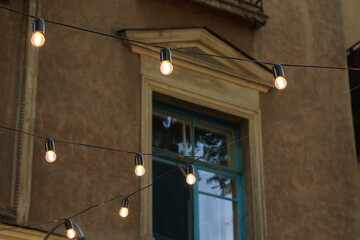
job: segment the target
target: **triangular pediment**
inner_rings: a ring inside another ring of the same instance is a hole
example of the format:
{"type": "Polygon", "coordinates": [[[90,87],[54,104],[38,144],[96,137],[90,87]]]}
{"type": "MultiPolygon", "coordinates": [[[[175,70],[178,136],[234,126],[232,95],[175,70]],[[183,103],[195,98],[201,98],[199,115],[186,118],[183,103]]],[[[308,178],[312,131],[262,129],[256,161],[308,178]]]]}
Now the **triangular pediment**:
{"type": "MultiPolygon", "coordinates": [[[[229,77],[238,79],[239,84],[265,92],[273,87],[273,77],[271,71],[266,67],[260,64],[249,61],[241,61],[233,59],[213,57],[188,53],[174,50],[178,49],[200,52],[207,54],[220,55],[250,60],[254,60],[241,51],[204,28],[190,28],[186,29],[173,29],[139,30],[125,30],[120,33],[127,38],[139,41],[167,47],[173,49],[172,53],[174,64],[178,61],[188,62],[194,65],[224,74],[229,75],[229,77]]],[[[159,49],[155,47],[134,42],[128,42],[133,52],[140,54],[144,54],[151,57],[159,58],[159,49]]]]}

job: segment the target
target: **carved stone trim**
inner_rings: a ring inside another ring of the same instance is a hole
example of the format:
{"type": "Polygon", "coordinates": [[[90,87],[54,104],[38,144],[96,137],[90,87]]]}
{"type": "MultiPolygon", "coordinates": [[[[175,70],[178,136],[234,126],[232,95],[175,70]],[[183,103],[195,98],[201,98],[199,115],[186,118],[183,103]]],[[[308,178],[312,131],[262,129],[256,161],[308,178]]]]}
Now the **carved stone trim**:
{"type": "MultiPolygon", "coordinates": [[[[7,240],[36,240],[43,239],[46,235],[46,233],[35,230],[20,228],[11,230],[4,231],[0,231],[0,239],[7,240]]],[[[55,240],[64,240],[68,239],[68,238],[60,236],[54,234],[48,239],[55,240]]],[[[0,229],[6,228],[10,228],[15,227],[10,225],[0,224],[0,229]]]]}
{"type": "MultiPolygon", "coordinates": [[[[265,199],[263,170],[260,103],[259,96],[260,91],[267,92],[270,88],[267,83],[272,78],[272,74],[253,63],[237,63],[230,61],[219,60],[219,69],[214,69],[211,63],[204,62],[199,64],[190,61],[176,54],[173,55],[174,72],[168,76],[163,76],[159,70],[159,49],[154,49],[150,47],[136,44],[130,44],[131,51],[140,55],[141,81],[141,152],[152,152],[152,109],[153,93],[160,93],[175,98],[246,119],[248,120],[250,165],[251,177],[251,196],[252,206],[246,209],[254,216],[251,223],[254,239],[263,240],[267,239],[265,199]],[[237,67],[240,72],[220,71],[224,69],[230,70],[237,67]]],[[[191,42],[215,52],[214,49],[227,49],[232,57],[238,53],[232,48],[210,36],[201,29],[191,29],[186,36],[182,30],[161,30],[147,31],[125,32],[126,36],[133,39],[137,36],[143,41],[156,43],[161,42],[165,45],[179,48],[191,42]],[[220,46],[212,45],[219,42],[220,46]]],[[[153,228],[152,223],[152,188],[140,192],[140,235],[142,240],[151,240],[153,228]]],[[[152,165],[151,156],[145,160],[145,166],[148,174],[141,178],[140,188],[152,183],[152,165]]]]}
{"type": "MultiPolygon", "coordinates": [[[[27,31],[25,39],[26,48],[25,48],[23,73],[20,77],[19,100],[16,128],[33,134],[35,126],[35,118],[36,100],[38,68],[38,50],[32,46],[29,40],[31,38],[32,32],[33,19],[27,17],[27,31]]],[[[33,137],[22,134],[16,134],[15,153],[14,155],[16,164],[14,166],[15,179],[16,183],[15,187],[15,191],[12,195],[14,199],[14,206],[16,213],[16,223],[22,225],[26,225],[28,222],[31,194],[32,171],[33,153],[33,137]]],[[[40,11],[40,0],[30,0],[28,3],[28,13],[32,15],[38,16],[40,11]]]]}

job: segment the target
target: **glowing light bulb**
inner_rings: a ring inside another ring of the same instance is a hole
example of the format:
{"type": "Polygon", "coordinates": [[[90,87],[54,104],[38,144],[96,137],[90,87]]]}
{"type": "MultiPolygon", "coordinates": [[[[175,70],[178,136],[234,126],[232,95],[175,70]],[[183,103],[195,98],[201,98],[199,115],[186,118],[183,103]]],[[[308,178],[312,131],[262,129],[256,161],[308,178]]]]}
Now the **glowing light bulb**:
{"type": "Polygon", "coordinates": [[[143,176],[145,174],[144,159],[142,154],[141,153],[137,153],[135,156],[135,174],[138,176],[143,176]]]}
{"type": "Polygon", "coordinates": [[[46,161],[50,163],[54,162],[56,160],[55,145],[54,141],[51,139],[46,139],[45,142],[45,153],[46,151],[45,157],[46,161]]]}
{"type": "Polygon", "coordinates": [[[135,166],[135,174],[138,176],[143,176],[145,173],[145,169],[143,165],[139,165],[135,166]]]}
{"type": "Polygon", "coordinates": [[[46,152],[45,157],[46,161],[50,163],[54,162],[56,159],[56,153],[54,151],[50,150],[46,152]]]}
{"type": "Polygon", "coordinates": [[[76,233],[74,229],[71,228],[67,230],[67,237],[70,239],[74,239],[76,237],[76,233]]]}
{"type": "Polygon", "coordinates": [[[160,70],[162,74],[167,75],[171,74],[173,71],[173,67],[172,63],[171,52],[169,48],[165,47],[163,47],[160,52],[160,70]]]}
{"type": "Polygon", "coordinates": [[[76,233],[74,229],[72,221],[69,219],[65,219],[64,224],[65,224],[65,228],[67,233],[67,237],[70,239],[74,239],[76,235],[76,233]]]}
{"type": "Polygon", "coordinates": [[[36,47],[40,47],[44,45],[45,41],[45,37],[43,33],[39,31],[37,31],[32,34],[31,41],[32,45],[36,47]]]}
{"type": "Polygon", "coordinates": [[[124,197],[126,198],[123,198],[121,205],[120,212],[119,210],[119,215],[124,218],[128,216],[129,212],[129,203],[130,199],[128,197],[124,197]]]}
{"type": "Polygon", "coordinates": [[[163,75],[170,75],[173,71],[173,66],[171,62],[167,60],[166,60],[162,62],[161,61],[160,70],[163,75]]]}
{"type": "Polygon", "coordinates": [[[281,76],[280,76],[276,78],[275,81],[275,87],[280,90],[282,90],[286,88],[287,84],[287,82],[285,78],[281,76]]]}
{"type": "Polygon", "coordinates": [[[196,178],[194,174],[188,174],[186,177],[186,182],[190,185],[191,185],[195,184],[196,180],[196,178]]]}
{"type": "Polygon", "coordinates": [[[275,79],[275,81],[274,83],[276,88],[280,90],[281,90],[285,89],[287,85],[287,80],[286,82],[284,71],[281,65],[279,64],[275,64],[273,67],[273,71],[275,79]]]}
{"type": "Polygon", "coordinates": [[[40,18],[36,18],[33,23],[33,31],[32,35],[31,40],[32,45],[36,47],[40,47],[44,45],[45,41],[45,24],[44,20],[40,18]]]}
{"type": "Polygon", "coordinates": [[[125,217],[124,218],[128,216],[129,211],[128,208],[124,207],[121,207],[120,212],[119,210],[119,214],[121,217],[125,217]]]}
{"type": "Polygon", "coordinates": [[[194,174],[194,166],[192,164],[188,164],[186,168],[186,182],[190,185],[191,185],[195,184],[196,180],[196,178],[194,174]]]}

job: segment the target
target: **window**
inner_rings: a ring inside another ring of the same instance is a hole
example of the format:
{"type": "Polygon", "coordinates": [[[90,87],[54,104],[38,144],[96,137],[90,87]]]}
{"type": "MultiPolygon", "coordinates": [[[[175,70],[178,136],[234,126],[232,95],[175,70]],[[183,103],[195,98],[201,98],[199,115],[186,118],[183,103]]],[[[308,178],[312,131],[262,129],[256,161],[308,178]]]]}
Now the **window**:
{"type": "MultiPolygon", "coordinates": [[[[359,71],[353,71],[349,70],[349,85],[350,89],[355,89],[351,92],[352,112],[353,116],[354,132],[355,137],[356,149],[358,161],[359,172],[360,174],[360,90],[356,88],[360,87],[360,75],[359,71]]],[[[347,50],[349,53],[347,59],[348,63],[348,67],[355,68],[360,68],[360,41],[347,50]]]]}
{"type": "Polygon", "coordinates": [[[242,171],[241,146],[239,142],[233,142],[240,137],[239,126],[203,115],[155,102],[153,110],[152,142],[153,152],[160,154],[153,157],[153,179],[181,166],[187,162],[191,162],[193,158],[183,156],[203,156],[194,164],[197,181],[194,186],[187,185],[185,181],[185,174],[183,169],[177,170],[153,186],[153,229],[155,240],[181,240],[185,239],[204,240],[214,240],[245,239],[245,221],[244,186],[242,171]]]}

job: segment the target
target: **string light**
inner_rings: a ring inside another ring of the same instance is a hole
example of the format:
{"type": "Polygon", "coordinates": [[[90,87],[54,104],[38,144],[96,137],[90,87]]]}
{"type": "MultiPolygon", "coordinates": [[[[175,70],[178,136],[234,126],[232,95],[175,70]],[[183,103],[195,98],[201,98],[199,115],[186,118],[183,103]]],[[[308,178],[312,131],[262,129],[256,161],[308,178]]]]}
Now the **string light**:
{"type": "MultiPolygon", "coordinates": [[[[40,47],[44,45],[45,39],[45,25],[44,20],[40,18],[36,18],[34,21],[34,29],[31,41],[35,47],[40,47]]],[[[169,48],[162,48],[160,54],[161,60],[161,64],[160,71],[165,75],[169,75],[173,70],[171,59],[171,53],[169,48]],[[164,69],[162,67],[164,61],[164,69]]],[[[275,79],[275,87],[278,89],[282,89],[286,88],[287,83],[283,69],[280,64],[275,64],[273,68],[275,79]]],[[[49,158],[45,157],[48,162],[54,162],[56,158],[54,141],[51,139],[46,139],[45,145],[46,151],[51,153],[49,158]]],[[[194,174],[194,168],[192,164],[188,164],[186,168],[187,172],[186,180],[188,184],[192,185],[196,182],[196,178],[194,174]]],[[[320,68],[337,69],[360,70],[357,68],[335,67],[324,66],[304,65],[286,64],[282,64],[285,66],[307,67],[320,68]]],[[[121,217],[126,217],[128,214],[129,197],[125,197],[122,202],[122,206],[119,213],[121,217]]],[[[228,58],[232,59],[237,60],[247,61],[248,59],[235,58],[224,56],[193,52],[179,49],[173,49],[177,51],[189,53],[206,55],[216,57],[228,58]]],[[[66,218],[65,223],[65,227],[69,221],[71,226],[70,229],[66,227],[69,239],[75,239],[76,233],[72,226],[72,222],[66,218]]],[[[254,60],[248,60],[256,63],[273,64],[254,60]]],[[[57,24],[69,27],[76,28],[72,26],[54,22],[52,23],[57,24]]],[[[91,32],[91,30],[78,28],[77,29],[86,31],[91,32]]],[[[134,40],[122,38],[123,40],[130,41],[136,41],[134,40]]],[[[97,34],[106,35],[101,33],[92,31],[93,33],[97,34]]],[[[108,35],[110,38],[115,36],[108,35]]],[[[141,154],[141,158],[143,162],[143,157],[141,154]]],[[[143,168],[143,172],[145,173],[145,168],[143,168]]],[[[143,44],[148,44],[146,43],[139,42],[143,44]]],[[[136,161],[136,155],[135,157],[135,163],[136,161]]],[[[6,9],[8,8],[0,7],[6,9]]],[[[136,174],[136,168],[135,171],[136,174]]]]}
{"type": "Polygon", "coordinates": [[[169,75],[173,72],[173,68],[172,61],[171,52],[169,48],[165,47],[163,47],[160,52],[160,70],[163,75],[169,75]]]}
{"type": "Polygon", "coordinates": [[[143,176],[145,173],[144,161],[143,156],[141,153],[135,155],[135,174],[138,176],[143,176]]]}
{"type": "MultiPolygon", "coordinates": [[[[52,227],[45,237],[44,240],[47,240],[50,236],[57,228],[63,224],[65,225],[66,233],[66,234],[69,239],[74,239],[76,236],[76,239],[81,240],[85,238],[83,233],[81,229],[77,223],[70,220],[70,218],[67,218],[58,220],[54,221],[57,222],[55,226],[52,227]],[[75,230],[74,229],[74,225],[78,232],[78,237],[75,230]]],[[[34,223],[33,225],[35,225],[34,223]]]]}
{"type": "Polygon", "coordinates": [[[33,31],[32,35],[31,40],[32,45],[36,47],[40,47],[44,45],[45,41],[45,23],[43,19],[41,18],[36,18],[33,23],[33,31]]]}
{"type": "Polygon", "coordinates": [[[286,81],[284,72],[282,66],[279,64],[275,64],[273,67],[273,71],[275,79],[275,81],[274,83],[276,88],[280,90],[281,90],[285,89],[287,85],[287,81],[286,81]]]}
{"type": "Polygon", "coordinates": [[[121,206],[119,213],[120,216],[124,218],[128,216],[129,212],[128,206],[129,208],[129,203],[130,199],[128,197],[124,197],[126,198],[123,198],[121,206]]]}
{"type": "Polygon", "coordinates": [[[46,155],[45,153],[45,158],[47,162],[52,163],[56,160],[55,145],[54,141],[51,139],[46,139],[45,142],[45,149],[46,155]]]}
{"type": "Polygon", "coordinates": [[[192,164],[188,164],[186,168],[186,182],[190,185],[191,185],[195,184],[196,180],[196,178],[194,174],[194,166],[192,164]]]}
{"type": "Polygon", "coordinates": [[[74,229],[72,221],[69,219],[65,219],[65,222],[64,222],[67,234],[67,237],[70,239],[74,239],[76,237],[76,233],[74,229]]]}

